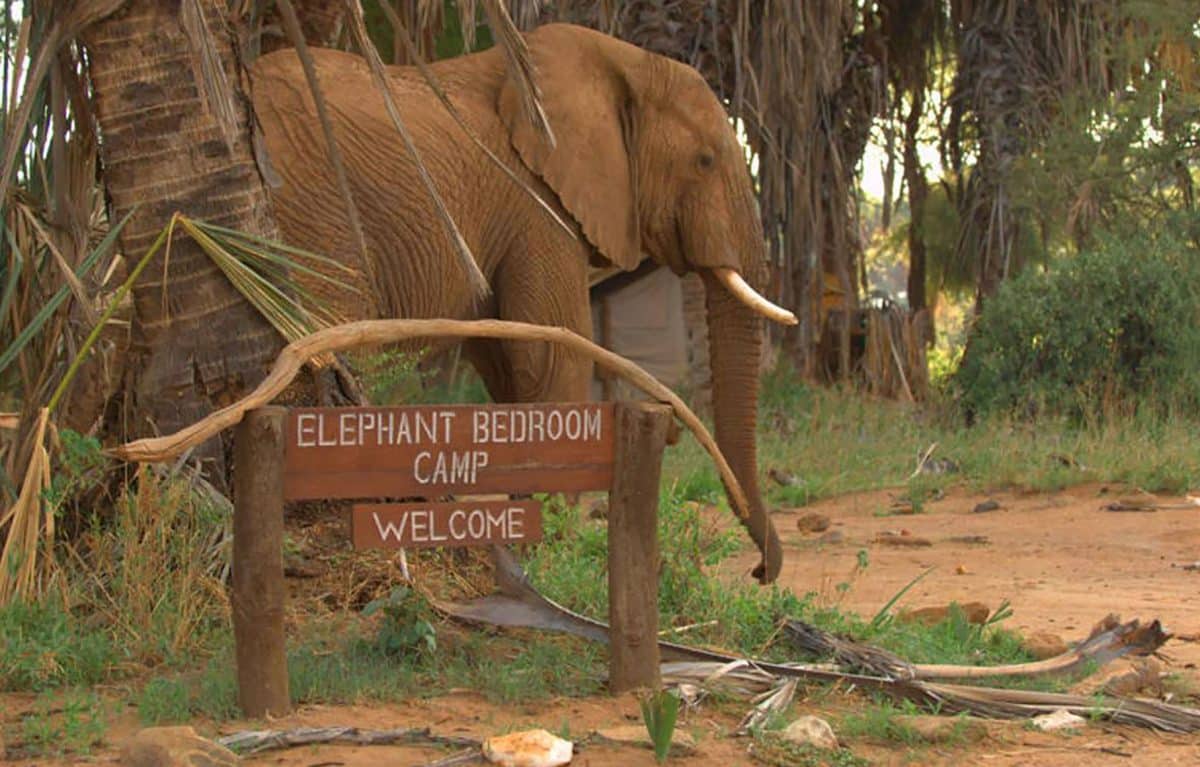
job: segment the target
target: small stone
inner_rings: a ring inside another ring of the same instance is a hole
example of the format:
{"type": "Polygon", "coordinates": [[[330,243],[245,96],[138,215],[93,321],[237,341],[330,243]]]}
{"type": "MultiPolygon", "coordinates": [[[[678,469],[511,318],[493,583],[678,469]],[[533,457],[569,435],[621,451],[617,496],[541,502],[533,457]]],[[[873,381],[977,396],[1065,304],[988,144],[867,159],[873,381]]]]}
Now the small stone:
{"type": "Polygon", "coordinates": [[[817,542],[821,544],[838,544],[843,542],[845,538],[843,531],[839,530],[832,530],[825,533],[818,538],[817,542]]]}
{"type": "Polygon", "coordinates": [[[1000,503],[993,499],[988,499],[976,505],[973,509],[973,513],[983,513],[993,511],[1000,509],[1000,503]]]}
{"type": "MultiPolygon", "coordinates": [[[[595,735],[598,739],[621,745],[626,745],[649,748],[653,748],[653,744],[645,725],[625,725],[616,727],[602,729],[596,731],[595,735]]],[[[691,753],[695,751],[696,745],[695,739],[688,733],[677,728],[672,732],[671,741],[671,749],[678,752],[691,753]]]]}
{"type": "Polygon", "coordinates": [[[1086,725],[1085,719],[1064,709],[1059,709],[1049,713],[1033,717],[1030,722],[1034,728],[1045,732],[1049,732],[1070,729],[1077,729],[1086,725]]]}
{"type": "Polygon", "coordinates": [[[1057,635],[1046,631],[1036,631],[1023,639],[1020,647],[1038,660],[1049,659],[1068,652],[1069,648],[1065,641],[1057,635]]]}
{"type": "Polygon", "coordinates": [[[797,529],[802,532],[817,533],[826,531],[830,526],[830,518],[826,515],[814,512],[810,512],[805,514],[797,520],[797,529]]]}
{"type": "Polygon", "coordinates": [[[908,531],[901,530],[899,533],[887,531],[879,533],[875,538],[875,542],[882,544],[899,547],[928,547],[932,546],[932,542],[925,538],[913,535],[908,531]]]}
{"type": "Polygon", "coordinates": [[[124,767],[232,767],[240,762],[238,756],[223,746],[199,736],[191,726],[154,727],[141,730],[128,741],[122,750],[120,762],[124,767]]]}
{"type": "Polygon", "coordinates": [[[965,564],[958,564],[955,571],[959,575],[964,575],[969,574],[969,571],[965,564]]]}
{"type": "Polygon", "coordinates": [[[559,767],[570,763],[573,755],[573,746],[571,742],[557,737],[543,729],[534,729],[488,738],[483,745],[483,754],[491,762],[506,767],[559,767]]]}
{"type": "Polygon", "coordinates": [[[926,743],[944,743],[962,740],[978,740],[986,734],[986,728],[981,720],[971,717],[952,717],[928,715],[902,715],[895,718],[899,724],[914,731],[926,743]]]}
{"type": "Polygon", "coordinates": [[[785,740],[800,745],[811,745],[821,749],[837,749],[839,745],[836,735],[829,723],[818,717],[810,715],[804,715],[792,722],[782,731],[781,735],[785,740]]]}

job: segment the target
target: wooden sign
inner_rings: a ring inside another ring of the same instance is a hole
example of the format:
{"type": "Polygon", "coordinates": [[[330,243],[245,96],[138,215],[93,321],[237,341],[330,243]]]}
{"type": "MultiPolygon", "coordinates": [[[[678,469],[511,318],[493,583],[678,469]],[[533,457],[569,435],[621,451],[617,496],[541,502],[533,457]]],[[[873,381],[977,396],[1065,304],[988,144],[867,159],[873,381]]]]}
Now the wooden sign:
{"type": "Polygon", "coordinates": [[[453,502],[355,505],[352,510],[351,527],[354,548],[461,547],[492,543],[509,544],[534,542],[542,539],[541,502],[529,500],[496,500],[478,501],[465,500],[453,502]]]}
{"type": "Polygon", "coordinates": [[[613,403],[552,403],[387,407],[290,409],[285,427],[284,499],[433,497],[454,494],[569,492],[609,489],[614,471],[613,403]]]}

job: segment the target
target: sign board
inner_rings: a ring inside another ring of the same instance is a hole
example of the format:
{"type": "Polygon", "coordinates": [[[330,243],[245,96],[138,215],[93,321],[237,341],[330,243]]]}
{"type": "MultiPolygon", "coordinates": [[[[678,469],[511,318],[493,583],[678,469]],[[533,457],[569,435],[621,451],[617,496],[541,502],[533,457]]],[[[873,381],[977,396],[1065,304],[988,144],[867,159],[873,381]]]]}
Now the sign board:
{"type": "Polygon", "coordinates": [[[284,499],[291,500],[326,498],[425,498],[463,494],[566,492],[609,489],[612,481],[614,454],[613,403],[548,403],[540,404],[515,404],[289,409],[284,434],[284,499]]]}
{"type": "Polygon", "coordinates": [[[508,544],[536,542],[542,538],[541,503],[533,500],[463,500],[453,502],[356,505],[352,509],[351,528],[354,548],[384,548],[459,547],[491,543],[508,544]]]}

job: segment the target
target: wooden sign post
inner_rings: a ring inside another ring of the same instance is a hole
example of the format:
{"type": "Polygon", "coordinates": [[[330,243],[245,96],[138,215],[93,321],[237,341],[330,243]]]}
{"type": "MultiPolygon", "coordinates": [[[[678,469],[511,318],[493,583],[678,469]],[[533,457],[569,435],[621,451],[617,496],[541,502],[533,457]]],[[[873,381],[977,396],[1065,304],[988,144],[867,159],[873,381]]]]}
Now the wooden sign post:
{"type": "Polygon", "coordinates": [[[271,407],[248,412],[236,433],[233,608],[240,702],[246,716],[283,713],[289,706],[282,620],[284,596],[282,556],[283,502],[288,500],[461,497],[455,501],[357,503],[352,508],[351,533],[355,548],[448,547],[533,542],[541,539],[541,503],[528,500],[467,500],[460,496],[609,490],[610,688],[613,692],[658,685],[657,608],[657,504],[662,452],[672,417],[668,406],[626,403],[548,403],[438,406],[282,409],[271,407]]]}

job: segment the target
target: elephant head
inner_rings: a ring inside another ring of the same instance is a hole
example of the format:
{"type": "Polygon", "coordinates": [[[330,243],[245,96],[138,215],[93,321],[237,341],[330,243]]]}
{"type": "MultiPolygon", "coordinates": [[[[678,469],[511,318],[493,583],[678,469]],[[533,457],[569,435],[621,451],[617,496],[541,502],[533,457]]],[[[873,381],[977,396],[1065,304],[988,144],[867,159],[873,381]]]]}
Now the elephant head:
{"type": "Polygon", "coordinates": [[[679,274],[696,270],[706,285],[716,439],[744,489],[751,509],[742,521],[763,556],[754,576],[764,583],[775,580],[782,562],[779,538],[764,508],[758,484],[756,430],[763,315],[794,324],[795,318],[759,295],[767,274],[764,235],[745,158],[723,107],[696,70],[590,30],[551,24],[532,33],[527,38],[537,70],[543,105],[556,139],[548,143],[528,121],[517,86],[507,82],[500,94],[499,110],[513,144],[525,163],[554,191],[601,257],[628,270],[637,267],[644,252],[679,274]]]}

